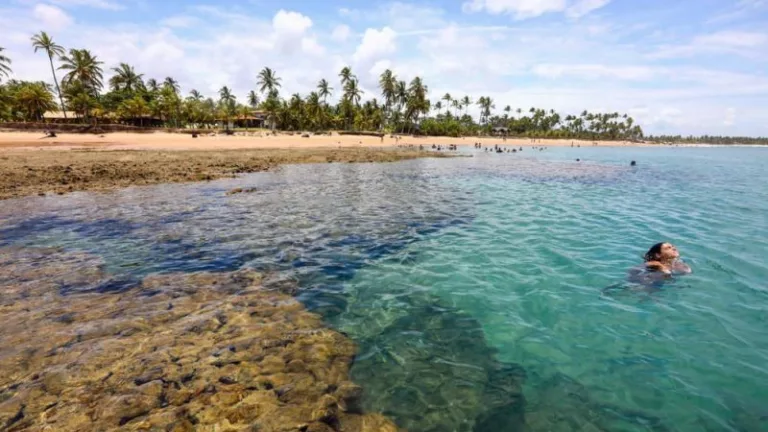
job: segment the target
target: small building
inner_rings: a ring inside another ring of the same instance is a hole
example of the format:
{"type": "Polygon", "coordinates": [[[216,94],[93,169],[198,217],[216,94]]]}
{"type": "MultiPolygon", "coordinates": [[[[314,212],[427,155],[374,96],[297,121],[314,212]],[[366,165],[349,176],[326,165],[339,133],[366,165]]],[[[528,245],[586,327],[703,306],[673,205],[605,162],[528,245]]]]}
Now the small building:
{"type": "Polygon", "coordinates": [[[139,127],[148,127],[159,128],[164,126],[166,122],[162,118],[156,117],[149,115],[143,115],[136,117],[126,117],[120,118],[120,123],[132,126],[139,127]]]}
{"type": "Polygon", "coordinates": [[[497,126],[492,128],[492,134],[498,136],[508,136],[509,132],[509,128],[501,126],[497,126]]]}
{"type": "Polygon", "coordinates": [[[253,111],[251,115],[238,114],[234,115],[228,119],[226,118],[216,118],[215,121],[219,127],[224,128],[267,128],[266,113],[262,111],[253,111]]]}
{"type": "Polygon", "coordinates": [[[82,123],[82,119],[78,116],[76,112],[70,111],[48,111],[43,114],[43,121],[47,123],[69,124],[72,123],[82,123]]]}

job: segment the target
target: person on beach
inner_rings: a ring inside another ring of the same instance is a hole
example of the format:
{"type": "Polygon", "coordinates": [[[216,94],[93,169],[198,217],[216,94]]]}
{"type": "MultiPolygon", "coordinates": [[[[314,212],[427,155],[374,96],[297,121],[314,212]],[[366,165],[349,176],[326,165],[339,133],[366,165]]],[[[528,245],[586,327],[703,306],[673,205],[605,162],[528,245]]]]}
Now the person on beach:
{"type": "Polygon", "coordinates": [[[692,272],[691,268],[686,264],[680,260],[680,255],[676,247],[670,243],[662,242],[652,246],[644,256],[644,263],[645,269],[656,272],[660,272],[666,275],[681,274],[688,274],[692,272]]]}

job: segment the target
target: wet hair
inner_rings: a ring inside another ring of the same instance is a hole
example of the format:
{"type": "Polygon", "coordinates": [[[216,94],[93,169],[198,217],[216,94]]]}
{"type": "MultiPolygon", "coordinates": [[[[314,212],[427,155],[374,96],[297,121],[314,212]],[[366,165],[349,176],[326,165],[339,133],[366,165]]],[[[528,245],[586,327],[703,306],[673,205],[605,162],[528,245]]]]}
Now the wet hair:
{"type": "Polygon", "coordinates": [[[646,262],[653,261],[657,260],[661,253],[662,246],[667,242],[661,242],[654,245],[645,253],[644,257],[644,261],[646,262]]]}

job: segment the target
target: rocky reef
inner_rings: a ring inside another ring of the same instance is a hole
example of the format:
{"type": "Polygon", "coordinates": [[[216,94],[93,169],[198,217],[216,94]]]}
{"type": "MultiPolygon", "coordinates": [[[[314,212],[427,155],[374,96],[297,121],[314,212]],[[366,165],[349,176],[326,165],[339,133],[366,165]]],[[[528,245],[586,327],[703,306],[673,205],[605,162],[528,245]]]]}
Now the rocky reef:
{"type": "Polygon", "coordinates": [[[309,312],[289,294],[263,287],[261,274],[249,270],[221,273],[157,274],[131,284],[108,275],[98,257],[52,249],[0,248],[0,318],[0,430],[101,431],[111,430],[140,431],[397,431],[397,427],[383,415],[361,412],[362,388],[350,381],[348,375],[356,346],[342,334],[325,327],[318,315],[309,312]]]}
{"type": "Polygon", "coordinates": [[[398,302],[398,306],[389,310],[379,302],[376,306],[381,310],[379,314],[371,314],[363,305],[353,302],[341,319],[341,328],[360,341],[360,354],[351,372],[354,380],[365,386],[364,408],[381,411],[401,426],[413,431],[438,432],[445,431],[468,432],[512,432],[526,430],[525,403],[522,388],[526,373],[521,366],[498,361],[496,350],[486,342],[482,326],[470,316],[440,303],[438,299],[423,293],[413,293],[398,302]],[[360,317],[354,317],[355,312],[360,313],[360,317]]]}

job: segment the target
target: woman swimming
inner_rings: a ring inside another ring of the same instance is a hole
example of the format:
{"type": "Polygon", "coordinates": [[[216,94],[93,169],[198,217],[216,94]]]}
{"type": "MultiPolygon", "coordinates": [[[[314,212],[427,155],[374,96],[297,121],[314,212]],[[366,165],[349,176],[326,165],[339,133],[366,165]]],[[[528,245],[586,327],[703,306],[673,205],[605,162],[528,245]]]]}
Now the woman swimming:
{"type": "Polygon", "coordinates": [[[644,256],[645,268],[652,271],[660,272],[666,275],[679,274],[688,274],[692,272],[691,268],[686,264],[680,260],[680,255],[676,247],[670,243],[662,242],[652,246],[644,256]]]}
{"type": "MultiPolygon", "coordinates": [[[[686,264],[680,260],[680,256],[675,246],[669,243],[664,242],[653,245],[644,256],[644,264],[639,266],[634,267],[629,270],[627,279],[631,283],[647,287],[659,288],[674,275],[688,274],[691,273],[691,268],[686,264]]],[[[615,291],[623,289],[621,284],[617,284],[604,289],[604,292],[609,291],[615,291]]]]}

